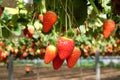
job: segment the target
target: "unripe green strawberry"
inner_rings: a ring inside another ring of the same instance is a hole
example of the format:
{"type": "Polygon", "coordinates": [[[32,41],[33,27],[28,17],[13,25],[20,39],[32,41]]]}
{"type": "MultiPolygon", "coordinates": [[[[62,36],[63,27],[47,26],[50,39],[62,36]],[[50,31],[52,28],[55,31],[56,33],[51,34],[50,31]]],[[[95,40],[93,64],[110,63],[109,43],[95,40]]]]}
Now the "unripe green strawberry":
{"type": "Polygon", "coordinates": [[[52,61],[54,61],[52,60],[56,57],[57,53],[57,49],[54,45],[51,45],[47,46],[45,53],[44,59],[44,63],[48,64],[49,63],[52,61]]]}
{"type": "Polygon", "coordinates": [[[65,60],[61,60],[59,56],[57,55],[53,61],[53,68],[56,70],[58,70],[62,65],[64,61],[65,60]]]}
{"type": "Polygon", "coordinates": [[[71,55],[66,59],[67,63],[67,66],[70,68],[72,68],[76,63],[79,58],[80,58],[81,52],[79,48],[75,47],[71,55]]]}
{"type": "Polygon", "coordinates": [[[72,52],[74,48],[75,44],[74,40],[66,37],[60,37],[57,41],[58,54],[61,59],[65,59],[70,55],[71,55],[72,52]]]}
{"type": "Polygon", "coordinates": [[[53,26],[56,22],[58,18],[56,14],[57,13],[55,13],[51,11],[47,11],[43,16],[43,32],[46,33],[50,31],[53,26]]]}
{"type": "Polygon", "coordinates": [[[114,30],[115,28],[115,22],[114,21],[110,19],[111,20],[105,20],[103,24],[103,34],[105,39],[107,39],[111,34],[114,30]]]}

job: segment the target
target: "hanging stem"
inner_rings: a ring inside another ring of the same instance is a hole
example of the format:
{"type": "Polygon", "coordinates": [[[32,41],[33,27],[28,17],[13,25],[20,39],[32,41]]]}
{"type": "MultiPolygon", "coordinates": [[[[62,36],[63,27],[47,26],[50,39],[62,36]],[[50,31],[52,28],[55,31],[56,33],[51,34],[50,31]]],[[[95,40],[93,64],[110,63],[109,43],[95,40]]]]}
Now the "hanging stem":
{"type": "MultiPolygon", "coordinates": [[[[55,12],[55,9],[56,3],[55,5],[56,1],[55,3],[56,0],[54,0],[54,8],[53,6],[54,9],[53,9],[55,12]]],[[[55,34],[56,29],[54,25],[53,30],[55,31],[53,31],[55,34]]]]}
{"type": "MultiPolygon", "coordinates": [[[[71,30],[71,26],[72,26],[70,14],[68,14],[69,16],[68,15],[69,23],[69,27],[71,30]]],[[[69,7],[67,7],[71,9],[70,10],[72,9],[71,5],[72,5],[70,1],[72,0],[70,0],[69,3],[69,7]]]]}
{"type": "Polygon", "coordinates": [[[54,0],[54,11],[55,11],[55,7],[56,3],[55,2],[57,0],[54,0]]]}
{"type": "Polygon", "coordinates": [[[94,11],[98,14],[99,14],[99,12],[93,0],[89,0],[90,3],[93,7],[94,11]]]}
{"type": "Polygon", "coordinates": [[[67,28],[68,24],[67,26],[67,0],[66,0],[65,5],[65,12],[66,10],[65,18],[65,22],[66,32],[68,27],[67,28]]]}
{"type": "Polygon", "coordinates": [[[71,6],[72,4],[71,9],[72,7],[71,12],[71,17],[72,15],[71,22],[71,26],[73,23],[73,16],[74,18],[73,13],[73,7],[72,0],[70,0],[71,6]]]}
{"type": "Polygon", "coordinates": [[[34,14],[31,21],[31,25],[32,24],[36,16],[34,14]]]}
{"type": "Polygon", "coordinates": [[[66,19],[68,19],[70,23],[69,25],[71,25],[71,19],[69,13],[68,15],[68,10],[66,9],[69,9],[67,3],[68,5],[68,1],[66,0],[65,4],[65,8],[61,0],[60,1],[60,3],[65,12],[65,23],[66,28],[68,28],[67,25],[67,20],[66,19]]]}
{"type": "Polygon", "coordinates": [[[41,3],[40,7],[41,5],[40,9],[41,7],[41,13],[45,13],[46,11],[46,0],[42,0],[41,3]]]}
{"type": "Polygon", "coordinates": [[[79,26],[76,19],[75,19],[73,11],[74,11],[74,6],[73,8],[74,5],[72,1],[73,0],[70,0],[70,2],[72,6],[72,10],[69,8],[68,7],[69,12],[72,17],[72,21],[71,24],[73,24],[73,20],[77,26],[79,26]]]}
{"type": "Polygon", "coordinates": [[[9,29],[5,24],[2,24],[7,30],[13,34],[15,33],[9,29]]]}
{"type": "Polygon", "coordinates": [[[2,31],[1,22],[0,25],[0,39],[2,36],[2,31]]]}

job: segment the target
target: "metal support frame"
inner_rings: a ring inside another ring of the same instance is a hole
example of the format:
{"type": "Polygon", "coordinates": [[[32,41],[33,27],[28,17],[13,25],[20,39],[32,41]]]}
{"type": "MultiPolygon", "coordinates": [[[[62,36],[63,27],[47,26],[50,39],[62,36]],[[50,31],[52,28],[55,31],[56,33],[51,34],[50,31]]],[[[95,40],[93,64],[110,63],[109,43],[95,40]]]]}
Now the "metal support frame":
{"type": "Polygon", "coordinates": [[[13,54],[10,54],[9,52],[8,61],[8,80],[13,80],[13,62],[14,58],[13,54]]]}
{"type": "Polygon", "coordinates": [[[96,80],[100,80],[100,62],[99,64],[100,58],[100,52],[98,51],[95,55],[96,67],[96,80]]]}

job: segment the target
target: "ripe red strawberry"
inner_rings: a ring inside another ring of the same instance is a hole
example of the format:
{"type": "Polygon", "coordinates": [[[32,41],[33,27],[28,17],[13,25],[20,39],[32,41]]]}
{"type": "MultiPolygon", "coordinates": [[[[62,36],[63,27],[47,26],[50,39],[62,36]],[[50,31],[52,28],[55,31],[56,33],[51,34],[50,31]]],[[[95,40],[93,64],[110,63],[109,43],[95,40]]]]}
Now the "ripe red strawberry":
{"type": "Polygon", "coordinates": [[[0,18],[3,12],[3,10],[1,6],[0,9],[0,18]]]}
{"type": "Polygon", "coordinates": [[[66,37],[60,37],[57,42],[58,54],[59,56],[62,60],[67,58],[72,52],[74,48],[75,44],[74,40],[66,37]]]}
{"type": "Polygon", "coordinates": [[[53,26],[56,22],[58,18],[56,14],[57,13],[51,12],[53,11],[50,11],[46,12],[43,16],[43,32],[47,33],[48,32],[50,31],[53,26]]]}
{"type": "Polygon", "coordinates": [[[71,68],[75,65],[81,54],[81,52],[79,48],[75,47],[71,55],[66,59],[67,63],[67,65],[70,69],[71,68]]]}
{"type": "Polygon", "coordinates": [[[105,39],[107,39],[114,30],[115,28],[115,22],[114,21],[110,19],[111,20],[105,20],[103,24],[103,34],[105,39]]]}
{"type": "Polygon", "coordinates": [[[44,63],[48,64],[49,63],[56,57],[57,53],[57,49],[54,45],[50,45],[48,46],[47,47],[45,53],[44,59],[44,63]]]}
{"type": "Polygon", "coordinates": [[[24,29],[23,30],[23,34],[26,36],[28,32],[28,29],[26,28],[24,29]]]}
{"type": "Polygon", "coordinates": [[[0,55],[3,51],[4,50],[0,48],[0,55]]]}
{"type": "Polygon", "coordinates": [[[53,61],[53,68],[56,70],[58,70],[62,65],[64,61],[65,60],[61,60],[59,56],[57,55],[53,61]]]}

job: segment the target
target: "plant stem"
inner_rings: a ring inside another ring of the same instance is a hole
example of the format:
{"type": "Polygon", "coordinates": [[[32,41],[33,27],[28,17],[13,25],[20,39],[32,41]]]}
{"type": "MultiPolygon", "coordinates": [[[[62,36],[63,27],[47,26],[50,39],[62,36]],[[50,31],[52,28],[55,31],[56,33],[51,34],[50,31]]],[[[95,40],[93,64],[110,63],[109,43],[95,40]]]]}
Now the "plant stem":
{"type": "MultiPolygon", "coordinates": [[[[72,23],[71,25],[71,20],[72,20],[70,16],[70,14],[68,14],[69,16],[68,15],[69,23],[69,27],[71,30],[72,23]]],[[[72,10],[71,4],[72,5],[70,1],[72,0],[70,0],[69,3],[69,7],[67,7],[71,9],[69,10],[72,10]]]]}
{"type": "Polygon", "coordinates": [[[66,30],[67,32],[67,27],[68,29],[67,24],[67,0],[66,0],[65,5],[65,12],[66,10],[65,19],[65,24],[66,30]]]}
{"type": "Polygon", "coordinates": [[[69,9],[67,4],[69,4],[67,2],[69,1],[66,0],[65,4],[65,8],[61,0],[60,1],[60,3],[65,12],[65,25],[67,29],[69,27],[66,26],[67,22],[66,19],[68,18],[70,24],[69,24],[71,27],[71,19],[69,13],[68,15],[68,10],[66,9],[69,9]]]}
{"type": "Polygon", "coordinates": [[[7,30],[13,34],[15,33],[9,29],[5,24],[2,24],[7,30]]]}
{"type": "Polygon", "coordinates": [[[93,1],[94,0],[89,0],[90,3],[93,7],[94,11],[98,14],[99,14],[99,12],[96,6],[93,1]]]}
{"type": "MultiPolygon", "coordinates": [[[[0,38],[2,37],[2,27],[1,27],[1,23],[0,23],[0,38]]],[[[1,21],[0,21],[1,22],[1,21]]]]}
{"type": "MultiPolygon", "coordinates": [[[[55,4],[56,6],[55,1],[57,0],[54,0],[54,9],[53,9],[55,12],[55,4]]],[[[54,25],[53,28],[55,34],[56,29],[54,25]]]]}

